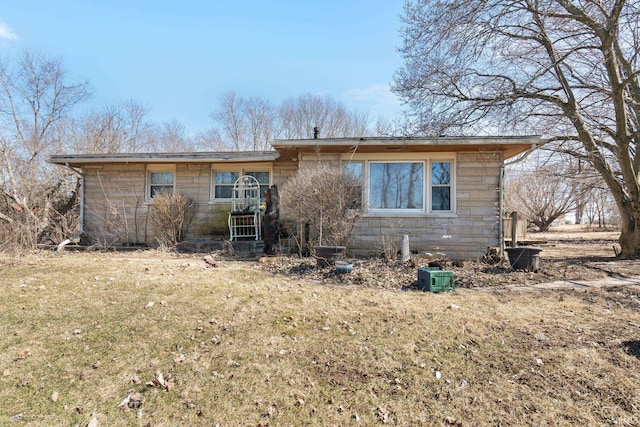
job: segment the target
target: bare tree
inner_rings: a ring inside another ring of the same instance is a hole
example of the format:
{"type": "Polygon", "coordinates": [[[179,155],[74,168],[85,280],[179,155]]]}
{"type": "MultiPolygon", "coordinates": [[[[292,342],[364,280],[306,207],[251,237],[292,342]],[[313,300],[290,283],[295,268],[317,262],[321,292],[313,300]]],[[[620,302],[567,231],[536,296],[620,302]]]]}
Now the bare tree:
{"type": "Polygon", "coordinates": [[[161,124],[153,126],[149,132],[149,138],[150,151],[165,152],[187,152],[195,150],[195,143],[193,139],[188,136],[185,126],[180,122],[176,120],[172,120],[161,124]]]}
{"type": "Polygon", "coordinates": [[[74,120],[73,125],[69,129],[70,150],[79,153],[109,153],[149,151],[154,149],[153,126],[147,119],[149,109],[145,104],[131,100],[126,100],[108,105],[97,111],[93,111],[78,119],[74,120]]]}
{"type": "Polygon", "coordinates": [[[319,96],[308,93],[295,98],[290,98],[282,102],[279,108],[280,123],[283,136],[288,139],[303,138],[313,138],[313,127],[317,127],[322,131],[322,136],[327,138],[348,137],[359,137],[368,134],[368,116],[363,113],[349,111],[344,104],[335,100],[329,96],[319,96]]]}
{"type": "Polygon", "coordinates": [[[20,246],[34,246],[57,215],[65,215],[64,209],[71,209],[76,193],[66,191],[65,176],[55,175],[45,162],[45,157],[60,148],[66,121],[74,106],[89,96],[88,83],[69,83],[61,61],[25,50],[23,54],[15,63],[7,60],[0,62],[0,197],[4,209],[0,221],[3,226],[2,234],[20,246]]]}
{"type": "Polygon", "coordinates": [[[250,146],[253,151],[270,149],[269,142],[278,136],[279,132],[278,124],[276,120],[277,116],[274,108],[269,101],[255,97],[250,97],[244,104],[244,110],[247,123],[248,136],[248,140],[245,145],[250,146]]]}
{"type": "Polygon", "coordinates": [[[511,170],[507,176],[505,188],[505,204],[508,211],[517,211],[542,231],[548,231],[552,223],[574,210],[576,200],[570,180],[562,178],[562,172],[558,170],[558,164],[554,167],[548,166],[531,170],[511,170]]]}
{"type": "Polygon", "coordinates": [[[194,141],[195,146],[202,150],[207,151],[222,151],[230,148],[228,146],[224,141],[218,129],[214,127],[209,128],[200,132],[195,136],[194,141]]]}
{"type": "Polygon", "coordinates": [[[209,115],[217,126],[200,136],[200,141],[206,146],[231,150],[269,150],[269,141],[278,138],[313,138],[313,127],[320,127],[323,137],[336,137],[363,136],[369,133],[368,126],[368,116],[362,113],[349,111],[344,104],[328,96],[320,96],[305,94],[295,98],[289,98],[277,106],[259,97],[243,98],[233,92],[228,92],[222,96],[218,109],[209,115]]]}
{"type": "Polygon", "coordinates": [[[394,90],[414,108],[417,129],[423,132],[480,132],[540,133],[549,135],[549,141],[558,142],[558,149],[591,164],[614,197],[621,219],[620,243],[623,256],[636,256],[640,249],[640,161],[637,145],[640,134],[640,83],[638,78],[640,55],[640,3],[621,0],[477,0],[451,1],[419,0],[406,3],[402,29],[404,65],[396,74],[394,90]]]}
{"type": "Polygon", "coordinates": [[[617,210],[612,195],[607,189],[602,186],[594,186],[589,189],[584,205],[584,215],[589,225],[596,225],[600,228],[604,228],[608,226],[614,226],[619,225],[619,219],[617,210]]]}
{"type": "Polygon", "coordinates": [[[245,101],[234,92],[230,91],[221,96],[219,109],[215,112],[210,114],[211,118],[222,127],[222,133],[229,144],[229,148],[235,150],[241,150],[245,148],[247,125],[245,117],[244,107],[245,101]]]}

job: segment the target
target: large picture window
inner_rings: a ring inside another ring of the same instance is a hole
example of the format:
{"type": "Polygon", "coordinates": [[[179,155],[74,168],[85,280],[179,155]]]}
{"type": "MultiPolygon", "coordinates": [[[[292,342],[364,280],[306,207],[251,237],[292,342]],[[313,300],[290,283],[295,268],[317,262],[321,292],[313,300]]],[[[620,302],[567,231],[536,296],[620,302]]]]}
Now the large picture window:
{"type": "Polygon", "coordinates": [[[345,163],[345,169],[353,170],[355,174],[366,172],[367,192],[367,210],[371,212],[426,213],[436,213],[453,212],[455,208],[455,202],[453,198],[454,188],[454,160],[430,160],[412,161],[403,159],[396,161],[383,161],[373,160],[362,163],[345,163]]]}
{"type": "Polygon", "coordinates": [[[424,162],[371,162],[369,170],[369,205],[370,209],[389,210],[424,210],[424,162]]]}

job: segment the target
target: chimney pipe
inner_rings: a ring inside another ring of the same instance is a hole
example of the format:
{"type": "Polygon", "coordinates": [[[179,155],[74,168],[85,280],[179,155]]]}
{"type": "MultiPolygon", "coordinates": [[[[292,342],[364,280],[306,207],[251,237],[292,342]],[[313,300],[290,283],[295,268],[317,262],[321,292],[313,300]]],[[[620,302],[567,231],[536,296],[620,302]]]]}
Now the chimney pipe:
{"type": "Polygon", "coordinates": [[[313,139],[318,139],[320,130],[319,131],[319,127],[314,127],[313,130],[313,139]]]}

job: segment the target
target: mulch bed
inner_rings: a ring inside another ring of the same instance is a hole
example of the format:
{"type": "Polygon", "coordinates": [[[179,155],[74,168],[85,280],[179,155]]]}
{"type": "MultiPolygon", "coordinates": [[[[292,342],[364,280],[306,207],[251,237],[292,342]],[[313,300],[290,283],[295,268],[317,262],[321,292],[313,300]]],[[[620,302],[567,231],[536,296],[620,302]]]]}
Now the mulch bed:
{"type": "Polygon", "coordinates": [[[283,256],[271,258],[259,264],[260,268],[275,274],[350,285],[391,289],[417,289],[417,268],[436,263],[444,270],[454,271],[455,288],[484,288],[488,287],[503,288],[511,286],[519,286],[563,280],[593,280],[608,277],[640,277],[640,260],[621,260],[614,257],[581,257],[546,258],[541,254],[540,268],[534,272],[520,271],[512,269],[506,260],[492,265],[481,260],[473,261],[455,262],[451,260],[417,256],[407,263],[379,258],[353,259],[353,272],[339,275],[333,267],[317,267],[315,259],[292,256],[283,256]]]}

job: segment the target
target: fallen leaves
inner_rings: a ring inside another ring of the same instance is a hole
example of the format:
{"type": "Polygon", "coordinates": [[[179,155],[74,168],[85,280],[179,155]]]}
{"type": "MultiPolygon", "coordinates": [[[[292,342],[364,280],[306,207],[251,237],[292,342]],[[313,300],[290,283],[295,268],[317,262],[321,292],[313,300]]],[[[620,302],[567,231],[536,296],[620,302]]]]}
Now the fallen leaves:
{"type": "Polygon", "coordinates": [[[447,416],[445,419],[445,423],[448,425],[451,425],[456,426],[461,425],[456,418],[451,416],[447,416]]]}
{"type": "Polygon", "coordinates": [[[617,275],[638,276],[640,269],[637,262],[626,260],[609,261],[595,265],[596,261],[567,263],[567,258],[578,253],[583,253],[584,241],[580,241],[580,249],[576,250],[575,244],[569,246],[558,255],[558,259],[545,259],[540,270],[534,273],[513,270],[505,263],[491,266],[479,260],[475,261],[469,260],[463,263],[451,261],[435,254],[421,254],[415,257],[412,263],[406,264],[399,261],[380,258],[355,259],[353,272],[348,275],[340,275],[332,268],[317,268],[314,258],[303,259],[283,256],[272,259],[270,262],[260,262],[256,264],[258,268],[274,273],[290,276],[303,276],[310,279],[343,283],[368,287],[392,289],[402,288],[407,289],[414,287],[417,282],[416,266],[426,265],[435,260],[440,263],[443,269],[454,271],[455,288],[472,288],[485,287],[502,288],[515,285],[543,283],[558,280],[574,280],[603,278],[613,274],[617,275]]]}
{"type": "Polygon", "coordinates": [[[156,371],[156,378],[154,384],[163,388],[167,391],[172,391],[175,387],[175,379],[172,377],[168,377],[168,379],[165,379],[161,371],[156,371]]]}
{"type": "Polygon", "coordinates": [[[139,409],[144,403],[147,399],[141,393],[131,390],[127,396],[122,400],[118,406],[121,410],[126,411],[133,409],[139,409]]]}
{"type": "Polygon", "coordinates": [[[380,405],[377,409],[377,414],[378,418],[383,424],[387,424],[390,420],[390,412],[380,405]]]}
{"type": "MultiPolygon", "coordinates": [[[[120,402],[118,406],[121,410],[126,411],[134,409],[138,410],[138,417],[142,416],[142,407],[146,400],[145,396],[141,393],[150,388],[158,388],[166,390],[168,392],[172,391],[175,387],[175,379],[173,376],[169,375],[165,378],[164,374],[158,369],[155,374],[155,378],[151,381],[146,382],[143,389],[141,391],[129,390],[128,395],[120,402]]],[[[135,374],[130,378],[131,384],[138,384],[141,382],[137,374],[135,374]]]]}
{"type": "Polygon", "coordinates": [[[28,349],[23,349],[18,355],[16,359],[17,360],[22,360],[27,359],[27,358],[32,356],[32,354],[30,350],[28,349]]]}

